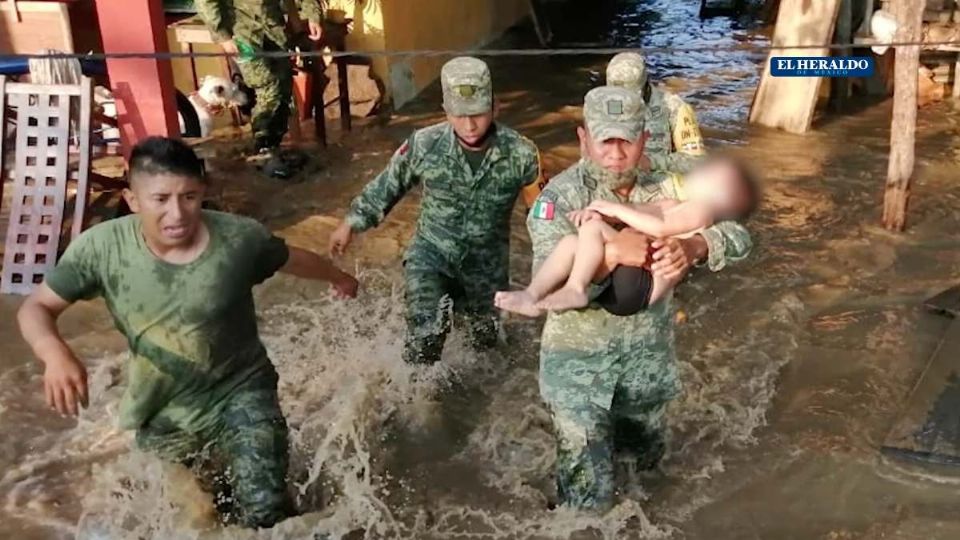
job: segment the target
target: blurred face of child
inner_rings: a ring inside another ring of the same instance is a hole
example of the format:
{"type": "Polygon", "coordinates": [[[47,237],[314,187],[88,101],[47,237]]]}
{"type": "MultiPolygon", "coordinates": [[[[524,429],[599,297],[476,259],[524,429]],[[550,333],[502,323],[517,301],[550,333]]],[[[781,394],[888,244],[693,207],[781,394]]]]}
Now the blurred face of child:
{"type": "Polygon", "coordinates": [[[751,196],[746,181],[743,175],[733,162],[725,160],[717,160],[698,166],[685,177],[684,186],[689,200],[693,200],[704,203],[711,207],[718,221],[728,219],[736,220],[748,211],[751,206],[751,196]]]}

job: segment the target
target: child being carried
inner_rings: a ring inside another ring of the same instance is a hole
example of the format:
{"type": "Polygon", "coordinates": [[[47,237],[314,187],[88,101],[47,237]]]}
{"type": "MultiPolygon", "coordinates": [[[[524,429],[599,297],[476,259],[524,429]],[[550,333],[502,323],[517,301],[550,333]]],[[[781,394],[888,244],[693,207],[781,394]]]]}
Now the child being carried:
{"type": "MultiPolygon", "coordinates": [[[[653,238],[688,238],[719,221],[746,219],[755,209],[759,200],[758,188],[753,178],[739,162],[727,157],[714,157],[702,163],[686,177],[684,184],[686,197],[683,201],[670,199],[639,205],[631,205],[596,199],[587,209],[572,211],[566,216],[578,229],[578,234],[564,237],[544,262],[526,289],[519,291],[501,291],[495,295],[495,305],[501,309],[532,317],[539,316],[544,310],[561,311],[586,307],[589,303],[587,288],[605,260],[605,247],[624,225],[653,238]]],[[[641,308],[645,308],[657,302],[674,286],[662,277],[653,276],[645,266],[637,283],[643,300],[641,308]]]]}

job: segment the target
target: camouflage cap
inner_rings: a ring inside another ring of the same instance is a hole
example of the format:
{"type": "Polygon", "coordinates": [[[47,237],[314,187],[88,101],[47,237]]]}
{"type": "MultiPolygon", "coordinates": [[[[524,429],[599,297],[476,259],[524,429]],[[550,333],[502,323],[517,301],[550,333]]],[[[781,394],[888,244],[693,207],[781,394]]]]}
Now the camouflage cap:
{"type": "Polygon", "coordinates": [[[622,139],[633,142],[639,139],[645,128],[644,117],[646,108],[640,96],[636,93],[620,87],[612,86],[605,86],[592,89],[586,96],[584,103],[584,117],[585,125],[593,141],[601,142],[611,139],[622,139]]]}
{"type": "Polygon", "coordinates": [[[443,94],[443,107],[446,112],[454,116],[467,116],[488,113],[492,108],[493,102],[491,76],[489,69],[486,63],[474,57],[459,57],[451,60],[444,65],[441,72],[441,83],[443,94]]]}
{"type": "Polygon", "coordinates": [[[624,52],[616,55],[612,58],[607,67],[606,76],[607,84],[613,86],[619,86],[636,91],[642,90],[647,81],[647,70],[644,56],[635,52],[624,52]]]}

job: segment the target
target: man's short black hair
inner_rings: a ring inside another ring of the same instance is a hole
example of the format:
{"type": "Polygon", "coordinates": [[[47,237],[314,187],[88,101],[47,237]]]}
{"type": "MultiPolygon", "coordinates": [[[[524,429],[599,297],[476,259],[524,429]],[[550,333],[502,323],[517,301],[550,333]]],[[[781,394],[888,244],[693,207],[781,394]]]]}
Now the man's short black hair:
{"type": "Polygon", "coordinates": [[[190,177],[204,183],[206,182],[204,163],[196,154],[191,147],[180,140],[165,137],[153,136],[145,139],[138,143],[132,150],[129,161],[129,176],[131,180],[142,175],[150,176],[167,174],[190,177]]]}

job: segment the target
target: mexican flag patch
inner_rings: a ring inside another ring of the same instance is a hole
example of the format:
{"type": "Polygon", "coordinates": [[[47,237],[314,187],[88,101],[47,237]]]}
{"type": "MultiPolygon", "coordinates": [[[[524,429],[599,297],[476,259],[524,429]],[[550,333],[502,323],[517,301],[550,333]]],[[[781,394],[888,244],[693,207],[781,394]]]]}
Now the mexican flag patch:
{"type": "Polygon", "coordinates": [[[553,202],[537,201],[532,209],[533,217],[544,220],[554,220],[555,206],[553,202]]]}

